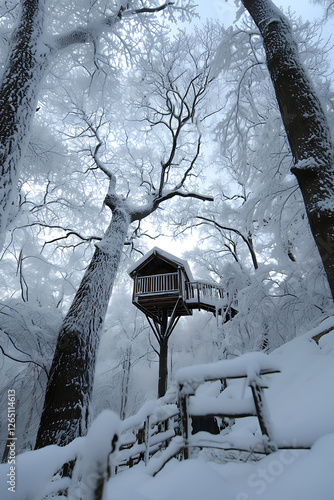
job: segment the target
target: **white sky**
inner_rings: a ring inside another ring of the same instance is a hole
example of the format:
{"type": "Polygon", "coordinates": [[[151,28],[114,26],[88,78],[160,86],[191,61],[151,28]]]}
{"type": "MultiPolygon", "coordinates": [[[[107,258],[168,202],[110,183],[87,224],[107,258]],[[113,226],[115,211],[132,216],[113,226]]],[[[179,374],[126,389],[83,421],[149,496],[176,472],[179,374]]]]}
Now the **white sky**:
{"type": "MultiPolygon", "coordinates": [[[[199,12],[202,18],[208,17],[209,18],[217,18],[224,22],[224,24],[229,24],[233,22],[236,8],[234,0],[196,0],[199,12]]],[[[277,6],[286,8],[290,6],[297,15],[301,15],[304,20],[313,19],[316,17],[321,17],[322,13],[322,8],[318,5],[311,4],[308,0],[278,0],[274,2],[277,6]]]]}

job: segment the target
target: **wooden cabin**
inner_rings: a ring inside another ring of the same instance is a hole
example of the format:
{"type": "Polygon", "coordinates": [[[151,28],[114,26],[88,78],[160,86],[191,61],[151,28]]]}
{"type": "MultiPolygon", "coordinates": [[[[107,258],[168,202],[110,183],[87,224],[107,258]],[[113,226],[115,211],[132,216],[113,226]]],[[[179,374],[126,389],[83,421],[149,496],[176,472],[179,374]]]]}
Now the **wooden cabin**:
{"type": "Polygon", "coordinates": [[[187,262],[158,248],[155,247],[145,255],[129,270],[129,275],[134,279],[133,296],[133,304],[154,320],[159,320],[162,310],[167,311],[167,316],[186,316],[191,315],[193,309],[203,309],[215,313],[220,313],[228,307],[228,298],[224,292],[223,288],[213,283],[202,281],[195,281],[187,262]]]}
{"type": "Polygon", "coordinates": [[[192,275],[189,266],[185,261],[174,256],[156,247],[151,250],[134,265],[136,266],[128,271],[134,281],[133,294],[133,304],[151,317],[155,318],[159,318],[162,310],[167,310],[167,315],[171,316],[176,306],[178,316],[192,315],[192,310],[186,305],[186,284],[193,281],[192,275]]]}

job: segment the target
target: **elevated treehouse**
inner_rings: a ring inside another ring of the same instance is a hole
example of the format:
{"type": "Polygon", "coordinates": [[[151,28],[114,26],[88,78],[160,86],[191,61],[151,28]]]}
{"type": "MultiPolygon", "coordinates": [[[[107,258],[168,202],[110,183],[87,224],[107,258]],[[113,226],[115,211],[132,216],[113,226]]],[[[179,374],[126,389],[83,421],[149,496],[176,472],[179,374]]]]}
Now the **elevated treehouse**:
{"type": "Polygon", "coordinates": [[[133,304],[145,314],[157,340],[160,348],[159,363],[159,377],[158,396],[161,397],[165,394],[167,386],[167,366],[168,340],[181,316],[191,316],[194,309],[202,309],[222,316],[224,321],[227,321],[236,314],[235,304],[224,290],[216,284],[208,282],[194,280],[187,262],[172,255],[158,248],[154,247],[128,271],[134,281],[133,294],[133,304]]]}

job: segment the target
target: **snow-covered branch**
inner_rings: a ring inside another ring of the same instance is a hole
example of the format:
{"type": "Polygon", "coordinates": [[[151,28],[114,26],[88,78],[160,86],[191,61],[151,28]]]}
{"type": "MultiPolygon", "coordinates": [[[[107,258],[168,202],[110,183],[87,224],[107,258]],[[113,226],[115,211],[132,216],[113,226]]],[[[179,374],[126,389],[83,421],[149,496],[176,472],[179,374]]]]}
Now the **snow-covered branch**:
{"type": "Polygon", "coordinates": [[[240,236],[247,246],[251,256],[253,264],[255,270],[258,269],[258,265],[256,253],[255,252],[253,246],[249,240],[242,232],[235,228],[224,226],[220,224],[216,221],[214,219],[210,219],[202,216],[196,216],[197,219],[204,221],[204,223],[215,226],[221,230],[229,231],[233,232],[239,236],[240,236]]]}
{"type": "Polygon", "coordinates": [[[203,201],[214,201],[214,198],[212,196],[202,195],[198,193],[190,192],[186,192],[178,190],[172,190],[153,199],[152,202],[142,207],[134,208],[131,209],[131,221],[141,220],[154,212],[160,205],[162,203],[175,197],[190,198],[197,199],[203,201]]]}
{"type": "Polygon", "coordinates": [[[46,374],[47,376],[48,374],[45,367],[46,366],[44,366],[33,360],[32,359],[28,360],[24,360],[18,359],[14,357],[6,352],[5,351],[1,345],[0,346],[0,350],[4,356],[16,362],[21,363],[30,363],[35,365],[42,369],[46,374]]]}
{"type": "Polygon", "coordinates": [[[150,14],[159,12],[173,5],[175,2],[167,2],[157,7],[144,7],[136,9],[132,9],[128,7],[121,6],[117,12],[107,16],[102,20],[98,22],[90,24],[84,27],[78,27],[64,34],[56,36],[53,42],[53,51],[56,52],[65,49],[72,45],[86,43],[94,41],[101,33],[109,31],[118,23],[126,18],[130,18],[136,15],[148,13],[150,14]]]}

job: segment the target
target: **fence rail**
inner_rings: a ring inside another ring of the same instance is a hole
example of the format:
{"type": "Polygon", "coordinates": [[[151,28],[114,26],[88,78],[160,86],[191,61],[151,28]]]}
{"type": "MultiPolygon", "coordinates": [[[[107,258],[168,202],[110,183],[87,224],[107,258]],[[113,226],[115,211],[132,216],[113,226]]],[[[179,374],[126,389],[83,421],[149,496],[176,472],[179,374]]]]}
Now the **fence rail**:
{"type": "Polygon", "coordinates": [[[168,418],[158,421],[152,417],[148,416],[142,425],[132,430],[131,434],[126,434],[121,437],[121,441],[117,459],[118,463],[114,470],[114,475],[125,467],[131,467],[143,460],[146,466],[150,458],[158,451],[167,447],[173,437],[179,434],[179,412],[177,408],[168,418]]]}

